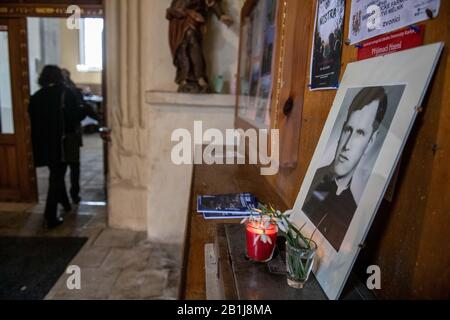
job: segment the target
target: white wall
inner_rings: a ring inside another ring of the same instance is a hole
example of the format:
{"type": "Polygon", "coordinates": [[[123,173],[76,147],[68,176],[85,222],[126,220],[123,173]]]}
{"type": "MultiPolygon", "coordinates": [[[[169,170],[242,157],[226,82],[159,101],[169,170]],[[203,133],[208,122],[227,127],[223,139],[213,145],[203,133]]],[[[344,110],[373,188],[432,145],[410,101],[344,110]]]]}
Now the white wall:
{"type": "Polygon", "coordinates": [[[60,19],[59,24],[61,38],[60,36],[61,63],[60,66],[66,69],[71,73],[71,77],[74,82],[78,84],[96,84],[100,85],[102,82],[102,72],[79,72],[77,69],[77,65],[80,64],[80,39],[79,30],[76,29],[72,30],[67,28],[66,21],[65,19],[60,19]]]}
{"type": "MultiPolygon", "coordinates": [[[[171,155],[172,149],[177,143],[171,141],[171,135],[177,129],[187,129],[194,139],[194,121],[202,121],[203,132],[210,128],[219,129],[225,137],[226,129],[234,128],[234,100],[232,96],[216,99],[212,96],[182,95],[181,102],[170,104],[161,104],[149,94],[148,104],[150,121],[149,134],[149,145],[148,166],[149,170],[147,231],[150,239],[159,242],[179,244],[184,242],[186,226],[189,210],[193,168],[193,164],[176,165],[172,162],[171,155]],[[203,105],[196,105],[199,100],[203,105]]],[[[194,144],[192,140],[192,152],[194,152],[194,144]]]]}
{"type": "MultiPolygon", "coordinates": [[[[170,5],[170,1],[164,0],[153,0],[142,3],[142,10],[147,13],[146,28],[142,34],[143,40],[143,44],[147,49],[147,55],[148,63],[146,67],[146,71],[143,76],[146,84],[146,89],[164,91],[176,91],[177,86],[174,82],[176,70],[173,65],[169,46],[168,33],[168,26],[169,22],[165,19],[166,10],[170,5]]],[[[216,75],[220,74],[224,75],[226,81],[230,81],[232,76],[237,73],[237,58],[239,42],[239,23],[240,9],[244,1],[242,0],[222,0],[223,8],[235,19],[235,23],[230,29],[219,22],[215,16],[211,16],[208,27],[208,32],[205,37],[204,44],[204,51],[211,83],[216,75]]]]}
{"type": "Polygon", "coordinates": [[[240,16],[240,12],[244,2],[244,0],[222,0],[222,6],[226,14],[230,15],[234,20],[234,24],[229,28],[222,24],[215,16],[209,21],[208,32],[205,38],[204,51],[208,67],[208,73],[210,80],[212,86],[217,75],[223,75],[225,80],[224,93],[229,93],[230,81],[236,76],[238,67],[239,34],[240,16]]]}
{"type": "Polygon", "coordinates": [[[60,19],[56,18],[41,18],[40,22],[42,59],[44,64],[51,64],[60,65],[61,61],[61,45],[60,47],[61,40],[60,19]]]}
{"type": "Polygon", "coordinates": [[[76,65],[80,63],[79,44],[79,30],[71,30],[67,28],[66,19],[58,18],[27,18],[29,63],[30,85],[30,89],[31,95],[40,89],[37,83],[39,75],[43,67],[47,64],[52,64],[57,65],[70,71],[72,79],[75,83],[100,85],[102,82],[102,72],[78,72],[76,65]]]}
{"type": "Polygon", "coordinates": [[[147,13],[148,17],[144,22],[145,27],[141,34],[145,60],[145,70],[142,75],[145,89],[149,90],[172,91],[176,91],[177,87],[174,82],[175,76],[175,68],[173,67],[170,49],[168,42],[168,22],[165,18],[165,13],[170,4],[170,1],[162,0],[151,0],[143,2],[143,11],[147,13]]]}
{"type": "Polygon", "coordinates": [[[61,19],[55,18],[36,18],[32,17],[27,19],[28,53],[30,90],[30,94],[33,94],[40,89],[38,82],[39,75],[45,65],[49,64],[56,65],[60,65],[61,61],[61,49],[60,44],[61,40],[60,23],[59,25],[61,19]]]}
{"type": "Polygon", "coordinates": [[[29,63],[30,89],[30,94],[33,94],[40,89],[38,83],[39,74],[42,68],[42,60],[40,24],[40,18],[27,18],[28,50],[29,55],[28,58],[29,63]]]}

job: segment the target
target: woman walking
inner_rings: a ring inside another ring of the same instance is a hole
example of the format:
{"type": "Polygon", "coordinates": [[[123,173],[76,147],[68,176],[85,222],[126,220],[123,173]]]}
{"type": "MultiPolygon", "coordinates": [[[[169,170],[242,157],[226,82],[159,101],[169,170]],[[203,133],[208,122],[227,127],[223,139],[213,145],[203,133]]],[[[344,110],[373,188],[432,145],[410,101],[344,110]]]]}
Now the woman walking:
{"type": "Polygon", "coordinates": [[[70,151],[65,149],[70,148],[71,140],[71,128],[76,127],[79,122],[85,117],[84,110],[77,102],[77,98],[71,90],[67,90],[64,84],[63,76],[61,70],[58,66],[49,65],[44,67],[39,79],[40,90],[33,95],[30,100],[29,111],[31,126],[31,131],[34,159],[36,167],[48,166],[50,172],[48,192],[45,209],[45,216],[47,227],[51,229],[56,227],[63,223],[63,219],[58,216],[58,203],[62,205],[66,213],[71,211],[71,205],[67,194],[64,177],[67,169],[66,156],[70,151]]]}

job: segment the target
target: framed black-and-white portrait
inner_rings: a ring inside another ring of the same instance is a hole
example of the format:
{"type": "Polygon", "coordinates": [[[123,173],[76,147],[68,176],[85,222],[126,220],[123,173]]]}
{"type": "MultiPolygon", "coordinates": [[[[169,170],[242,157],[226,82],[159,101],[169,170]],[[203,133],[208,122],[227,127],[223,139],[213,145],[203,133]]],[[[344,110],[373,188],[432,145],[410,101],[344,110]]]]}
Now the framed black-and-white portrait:
{"type": "Polygon", "coordinates": [[[308,234],[315,234],[314,239],[318,245],[318,262],[314,268],[317,279],[330,299],[335,299],[339,297],[353,265],[391,179],[429,84],[443,47],[442,42],[385,56],[349,64],[344,75],[331,110],[293,210],[293,220],[298,225],[306,224],[303,230],[308,234]]]}
{"type": "Polygon", "coordinates": [[[303,205],[302,210],[318,229],[336,251],[339,251],[362,196],[390,127],[406,85],[401,85],[359,87],[349,88],[346,93],[324,151],[303,205]]]}

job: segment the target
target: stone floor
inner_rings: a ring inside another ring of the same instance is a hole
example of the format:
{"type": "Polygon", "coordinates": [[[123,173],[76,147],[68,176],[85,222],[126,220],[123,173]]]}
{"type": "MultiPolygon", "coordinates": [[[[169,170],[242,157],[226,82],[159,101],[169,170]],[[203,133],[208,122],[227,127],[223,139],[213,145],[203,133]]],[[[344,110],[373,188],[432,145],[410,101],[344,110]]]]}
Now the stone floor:
{"type": "Polygon", "coordinates": [[[67,285],[68,274],[64,274],[59,280],[45,299],[176,299],[178,295],[180,272],[179,248],[175,246],[156,244],[145,240],[145,234],[122,230],[117,230],[101,228],[87,228],[81,232],[80,236],[89,236],[89,241],[70,264],[81,268],[81,290],[68,290],[67,285]]]}
{"type": "Polygon", "coordinates": [[[148,242],[145,233],[111,229],[107,227],[107,218],[103,182],[102,143],[96,136],[87,136],[82,154],[82,176],[80,180],[82,203],[70,214],[65,216],[65,223],[58,228],[50,231],[43,228],[43,213],[46,195],[48,173],[46,169],[38,169],[39,204],[33,207],[22,205],[0,204],[0,236],[41,237],[87,237],[88,241],[70,264],[81,268],[81,290],[69,290],[66,285],[68,274],[63,274],[45,299],[173,299],[177,299],[180,284],[181,248],[178,246],[148,242]]]}

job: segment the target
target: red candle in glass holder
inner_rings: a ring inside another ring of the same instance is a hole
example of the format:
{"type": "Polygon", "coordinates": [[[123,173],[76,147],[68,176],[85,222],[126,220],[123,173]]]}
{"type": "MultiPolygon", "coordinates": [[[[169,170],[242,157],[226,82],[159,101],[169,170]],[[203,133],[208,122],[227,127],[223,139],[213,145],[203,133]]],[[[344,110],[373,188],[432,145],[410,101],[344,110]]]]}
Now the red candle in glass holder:
{"type": "Polygon", "coordinates": [[[269,262],[272,258],[276,243],[277,235],[278,230],[276,225],[270,224],[269,228],[264,228],[264,226],[259,223],[253,222],[249,222],[246,227],[247,243],[247,255],[249,259],[258,262],[269,262]],[[265,234],[270,241],[264,243],[261,238],[265,234]]]}

